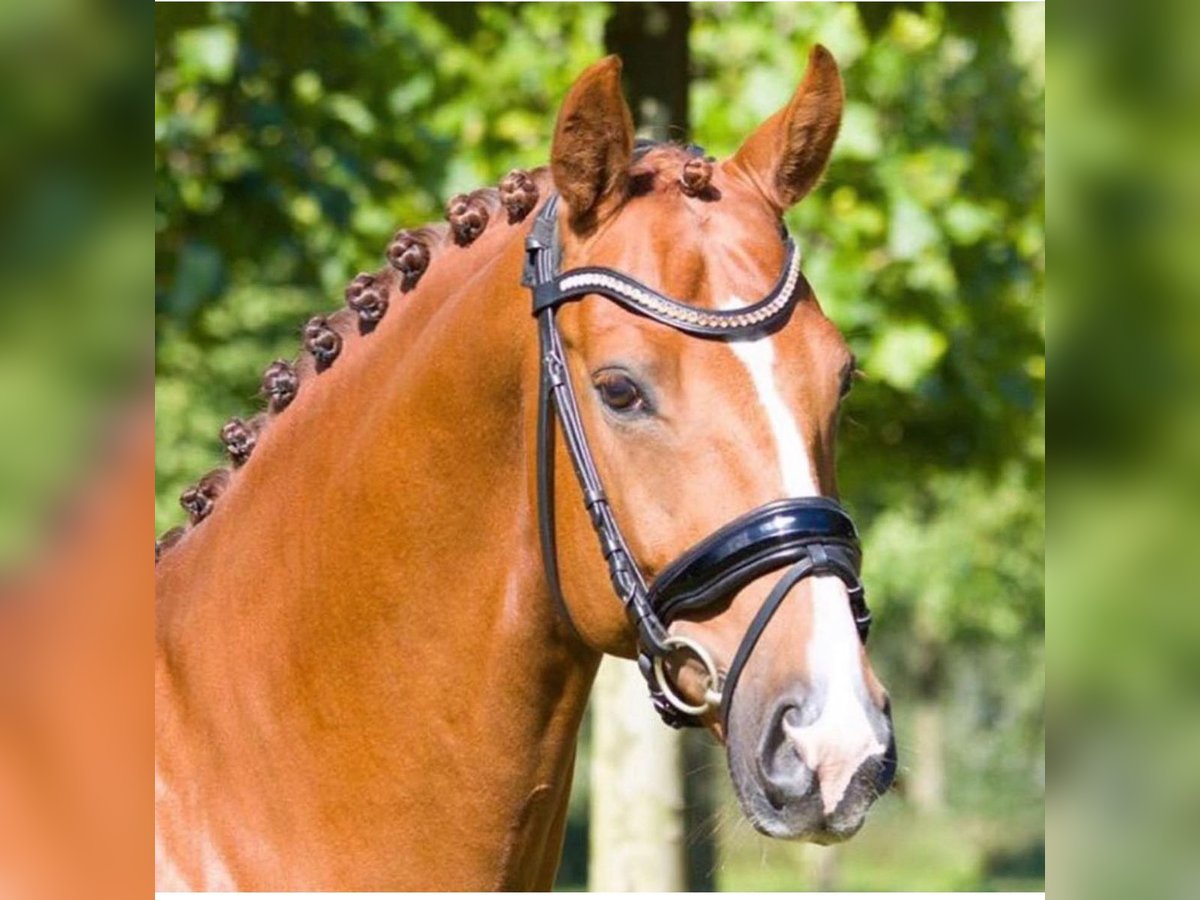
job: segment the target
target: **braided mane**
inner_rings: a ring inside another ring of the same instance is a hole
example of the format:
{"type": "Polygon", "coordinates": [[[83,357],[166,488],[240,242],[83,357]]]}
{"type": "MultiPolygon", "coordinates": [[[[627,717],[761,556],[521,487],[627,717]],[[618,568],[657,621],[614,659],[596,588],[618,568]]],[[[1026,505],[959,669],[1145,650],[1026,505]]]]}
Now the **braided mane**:
{"type": "MultiPolygon", "coordinates": [[[[553,189],[548,166],[530,170],[514,169],[494,188],[485,188],[454,196],[446,206],[446,222],[397,231],[385,250],[387,263],[376,271],[357,274],[345,288],[345,306],[333,313],[315,315],[304,325],[301,356],[294,360],[275,359],[264,369],[259,392],[266,399],[266,408],[248,418],[232,417],[220,428],[219,436],[231,465],[212,470],[181,494],[180,503],[187,514],[188,524],[174,527],[155,540],[155,562],[205,520],[237,470],[249,461],[262,434],[274,418],[284,413],[307,380],[334,366],[352,329],[365,336],[374,330],[396,300],[416,288],[425,272],[448,248],[469,246],[503,215],[509,225],[523,221],[553,189]]],[[[639,156],[631,169],[626,199],[650,192],[662,184],[673,186],[688,196],[704,195],[712,175],[712,160],[699,158],[694,149],[662,144],[639,156]]]]}

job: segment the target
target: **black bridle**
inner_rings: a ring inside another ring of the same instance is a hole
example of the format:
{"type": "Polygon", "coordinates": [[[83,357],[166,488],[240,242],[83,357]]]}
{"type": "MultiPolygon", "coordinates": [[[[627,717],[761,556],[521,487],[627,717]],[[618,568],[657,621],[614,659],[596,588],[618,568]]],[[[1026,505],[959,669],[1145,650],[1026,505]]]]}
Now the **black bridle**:
{"type": "Polygon", "coordinates": [[[783,273],[770,293],[758,303],[733,311],[705,310],[670,298],[629,276],[605,267],[582,267],[560,273],[561,249],[558,233],[558,194],[553,194],[538,213],[526,242],[527,256],[522,283],[532,289],[533,313],[538,322],[541,363],[537,455],[540,539],[549,590],[563,611],[567,611],[558,575],[554,515],[554,416],[555,412],[616,593],[638,634],[639,668],[647,680],[654,706],[667,724],[677,727],[700,724],[698,715],[718,705],[726,731],[733,691],[743,668],[763,631],[793,585],[811,575],[836,575],[846,584],[860,637],[865,643],[871,619],[859,577],[861,554],[854,522],[835,500],[823,497],[786,498],[758,507],[716,531],[670,564],[648,585],[617,524],[589,448],[555,318],[559,305],[590,295],[599,295],[632,311],[698,338],[753,341],[785,322],[802,295],[798,249],[785,230],[786,260],[783,273]],[[750,625],[723,680],[703,647],[688,639],[668,635],[667,628],[678,615],[727,602],[736,592],[764,573],[790,566],[750,625]],[[708,669],[709,689],[704,705],[689,705],[678,697],[664,676],[663,661],[674,648],[690,648],[708,669]]]}

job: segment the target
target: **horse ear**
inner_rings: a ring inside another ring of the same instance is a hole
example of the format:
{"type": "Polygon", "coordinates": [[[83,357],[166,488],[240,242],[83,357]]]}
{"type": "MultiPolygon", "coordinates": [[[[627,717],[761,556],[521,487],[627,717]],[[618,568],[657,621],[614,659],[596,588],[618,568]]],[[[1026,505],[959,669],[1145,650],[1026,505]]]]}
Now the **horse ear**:
{"type": "Polygon", "coordinates": [[[843,109],[843,86],[837,63],[826,48],[818,44],[812,48],[804,78],[786,107],[774,114],[751,135],[733,157],[733,163],[745,173],[781,212],[797,202],[813,188],[825,170],[840,126],[843,109]]]}
{"type": "Polygon", "coordinates": [[[632,117],[620,88],[621,60],[615,56],[609,56],[586,69],[571,87],[559,111],[551,154],[551,171],[555,186],[569,209],[573,222],[596,218],[605,199],[621,195],[632,156],[634,133],[632,117]]]}

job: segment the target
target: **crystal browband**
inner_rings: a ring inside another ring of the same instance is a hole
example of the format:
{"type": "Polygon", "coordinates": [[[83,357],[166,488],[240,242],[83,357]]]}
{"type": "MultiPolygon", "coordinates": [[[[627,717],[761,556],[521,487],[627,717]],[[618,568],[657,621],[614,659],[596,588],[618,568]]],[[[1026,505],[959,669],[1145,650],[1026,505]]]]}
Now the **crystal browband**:
{"type": "Polygon", "coordinates": [[[800,255],[793,241],[789,237],[786,241],[787,258],[782,274],[771,292],[757,303],[734,310],[715,310],[703,309],[668,297],[640,282],[615,270],[601,267],[586,267],[573,269],[540,285],[534,285],[534,312],[593,293],[602,294],[632,311],[657,320],[683,331],[702,336],[734,336],[741,331],[757,331],[769,327],[789,313],[799,293],[797,289],[802,280],[800,255]]]}

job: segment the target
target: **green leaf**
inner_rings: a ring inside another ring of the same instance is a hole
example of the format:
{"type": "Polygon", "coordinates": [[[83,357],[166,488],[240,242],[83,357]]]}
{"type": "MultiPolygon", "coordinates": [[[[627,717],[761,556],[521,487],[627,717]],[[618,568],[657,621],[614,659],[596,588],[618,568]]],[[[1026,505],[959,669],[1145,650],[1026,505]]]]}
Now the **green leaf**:
{"type": "Polygon", "coordinates": [[[940,31],[938,24],[929,17],[904,9],[895,12],[890,33],[897,45],[911,53],[919,52],[929,47],[937,40],[940,31]]]}
{"type": "Polygon", "coordinates": [[[371,134],[376,129],[376,119],[369,109],[357,98],[342,92],[328,95],[324,104],[332,116],[349,126],[357,135],[364,136],[371,134]]]}
{"type": "Polygon", "coordinates": [[[998,214],[984,205],[965,199],[959,199],[951,202],[943,216],[947,232],[955,243],[966,245],[976,243],[986,235],[995,231],[1000,223],[998,214]]]}
{"type": "Polygon", "coordinates": [[[904,323],[890,326],[879,334],[866,361],[866,369],[869,374],[882,380],[902,391],[909,391],[937,365],[947,349],[947,341],[944,335],[921,323],[904,323]]]}
{"type": "Polygon", "coordinates": [[[937,244],[941,236],[934,220],[925,209],[906,194],[900,194],[893,200],[888,235],[888,250],[894,258],[902,260],[914,259],[928,248],[937,244]]]}
{"type": "Polygon", "coordinates": [[[227,83],[233,74],[237,48],[237,32],[232,25],[219,24],[179,31],[174,38],[174,48],[182,71],[196,80],[207,80],[219,83],[227,83]]]}
{"type": "Polygon", "coordinates": [[[311,70],[305,70],[296,74],[292,80],[292,89],[297,99],[306,104],[313,104],[320,100],[323,93],[323,86],[320,76],[311,70]]]}
{"type": "Polygon", "coordinates": [[[872,160],[878,157],[882,148],[882,141],[879,128],[878,112],[866,103],[850,102],[846,104],[841,130],[835,149],[835,158],[844,158],[862,160],[872,160]]]}
{"type": "Polygon", "coordinates": [[[968,157],[965,151],[952,147],[934,145],[904,156],[899,165],[906,192],[923,205],[930,208],[948,201],[955,193],[968,164],[968,157]]]}

